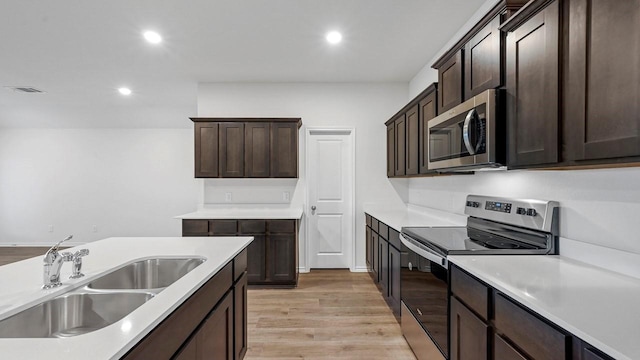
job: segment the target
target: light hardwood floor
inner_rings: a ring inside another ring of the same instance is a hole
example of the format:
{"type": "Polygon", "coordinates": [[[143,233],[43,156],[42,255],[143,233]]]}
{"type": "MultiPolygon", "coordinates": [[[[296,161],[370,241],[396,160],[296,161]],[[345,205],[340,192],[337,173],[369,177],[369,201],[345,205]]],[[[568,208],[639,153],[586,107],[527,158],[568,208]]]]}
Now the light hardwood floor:
{"type": "MultiPolygon", "coordinates": [[[[248,341],[249,347],[245,359],[390,359],[397,360],[406,359],[415,360],[414,356],[401,333],[400,327],[368,273],[352,273],[347,270],[315,270],[309,273],[300,274],[299,285],[296,289],[250,289],[248,295],[248,341]]],[[[47,248],[19,247],[0,247],[0,265],[44,254],[47,248]]]]}
{"type": "Polygon", "coordinates": [[[296,289],[272,289],[249,290],[248,299],[248,341],[249,347],[245,359],[414,359],[414,355],[403,337],[398,323],[376,287],[367,273],[352,273],[347,270],[315,270],[307,274],[300,274],[299,285],[296,289]]]}

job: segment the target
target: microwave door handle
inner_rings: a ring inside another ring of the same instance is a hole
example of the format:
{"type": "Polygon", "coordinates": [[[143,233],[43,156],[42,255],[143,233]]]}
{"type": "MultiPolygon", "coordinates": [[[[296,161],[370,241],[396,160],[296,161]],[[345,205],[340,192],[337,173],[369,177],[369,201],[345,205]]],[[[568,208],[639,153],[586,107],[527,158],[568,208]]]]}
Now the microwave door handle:
{"type": "Polygon", "coordinates": [[[465,146],[467,149],[470,155],[475,155],[475,146],[472,146],[469,131],[471,121],[477,113],[475,109],[471,109],[467,114],[464,122],[463,129],[463,139],[465,146]]]}

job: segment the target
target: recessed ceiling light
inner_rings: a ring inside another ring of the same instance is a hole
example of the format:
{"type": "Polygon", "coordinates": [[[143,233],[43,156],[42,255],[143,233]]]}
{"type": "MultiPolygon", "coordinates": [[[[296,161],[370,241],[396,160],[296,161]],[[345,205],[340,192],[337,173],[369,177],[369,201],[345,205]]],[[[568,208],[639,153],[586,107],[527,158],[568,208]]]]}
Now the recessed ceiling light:
{"type": "Polygon", "coordinates": [[[124,87],[122,87],[118,89],[119,93],[126,96],[131,95],[132,91],[128,88],[124,87]]]}
{"type": "Polygon", "coordinates": [[[341,42],[342,38],[342,34],[336,31],[332,31],[328,33],[327,32],[326,39],[327,41],[332,44],[336,44],[341,42]]]}
{"type": "Polygon", "coordinates": [[[162,42],[162,38],[157,32],[151,31],[145,31],[143,35],[146,40],[150,43],[155,44],[162,42]]]}

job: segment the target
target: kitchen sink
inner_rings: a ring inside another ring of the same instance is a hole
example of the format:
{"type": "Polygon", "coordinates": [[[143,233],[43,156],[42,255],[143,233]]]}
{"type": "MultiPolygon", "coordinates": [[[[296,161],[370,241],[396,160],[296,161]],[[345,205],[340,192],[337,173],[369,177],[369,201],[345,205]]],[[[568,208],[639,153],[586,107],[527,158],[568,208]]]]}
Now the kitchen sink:
{"type": "Polygon", "coordinates": [[[94,289],[155,289],[164,288],[170,285],[203,263],[206,259],[202,258],[193,257],[191,258],[159,258],[140,260],[124,266],[89,283],[88,287],[94,289]]]}
{"type": "Polygon", "coordinates": [[[62,338],[80,335],[103,328],[120,320],[153,297],[154,293],[136,292],[121,292],[105,293],[77,292],[63,295],[44,302],[0,321],[0,338],[62,338]]]}

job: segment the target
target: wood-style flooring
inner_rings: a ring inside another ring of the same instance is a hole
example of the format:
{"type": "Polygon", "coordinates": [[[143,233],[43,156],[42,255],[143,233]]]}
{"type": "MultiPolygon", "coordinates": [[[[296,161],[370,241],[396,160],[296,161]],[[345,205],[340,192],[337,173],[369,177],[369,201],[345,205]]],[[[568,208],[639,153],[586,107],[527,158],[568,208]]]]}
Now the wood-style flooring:
{"type": "Polygon", "coordinates": [[[352,273],[347,270],[314,270],[306,274],[300,274],[299,285],[296,289],[250,289],[248,295],[248,349],[245,359],[416,359],[402,335],[400,327],[392,312],[383,299],[368,273],[352,273]]]}
{"type": "MultiPolygon", "coordinates": [[[[294,289],[250,289],[248,293],[248,349],[245,360],[262,359],[390,359],[399,360],[406,359],[415,360],[414,355],[402,335],[400,326],[375,285],[367,273],[352,273],[347,270],[314,270],[310,273],[300,274],[298,287],[294,289]]],[[[9,263],[44,254],[48,248],[24,247],[0,247],[0,266],[9,263]]]]}

